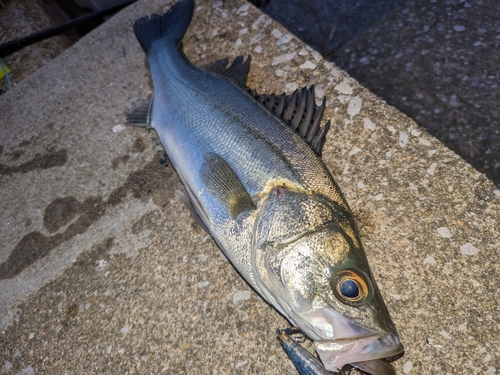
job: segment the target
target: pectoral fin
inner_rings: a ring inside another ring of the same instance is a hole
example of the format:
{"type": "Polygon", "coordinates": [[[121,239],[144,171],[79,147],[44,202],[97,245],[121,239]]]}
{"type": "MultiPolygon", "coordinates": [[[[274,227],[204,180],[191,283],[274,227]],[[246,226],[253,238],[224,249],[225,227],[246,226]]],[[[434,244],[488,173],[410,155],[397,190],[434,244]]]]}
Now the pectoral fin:
{"type": "Polygon", "coordinates": [[[203,183],[207,192],[212,195],[214,199],[218,201],[221,206],[225,207],[232,218],[236,218],[242,212],[255,209],[255,205],[245,188],[234,171],[224,159],[215,153],[209,153],[204,157],[205,161],[202,167],[201,176],[203,183]]]}

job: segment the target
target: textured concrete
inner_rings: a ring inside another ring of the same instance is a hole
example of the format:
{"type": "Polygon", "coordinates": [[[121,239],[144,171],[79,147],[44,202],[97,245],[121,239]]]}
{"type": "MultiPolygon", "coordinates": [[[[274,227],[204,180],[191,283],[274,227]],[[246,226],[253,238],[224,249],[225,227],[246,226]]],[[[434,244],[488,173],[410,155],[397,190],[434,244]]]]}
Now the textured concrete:
{"type": "Polygon", "coordinates": [[[407,115],[481,172],[486,174],[500,188],[500,112],[499,99],[500,71],[498,62],[500,58],[500,2],[495,0],[466,1],[462,0],[380,0],[376,1],[364,0],[351,1],[326,0],[313,2],[308,0],[272,0],[263,10],[303,40],[339,66],[362,85],[407,115]]]}
{"type": "MultiPolygon", "coordinates": [[[[0,199],[2,206],[0,221],[0,349],[0,372],[10,374],[141,373],[200,374],[296,374],[274,336],[274,329],[288,325],[279,315],[252,292],[175,197],[179,184],[170,166],[161,163],[163,156],[154,133],[124,127],[123,110],[133,107],[152,92],[144,56],[131,31],[135,18],[170,8],[161,1],[142,1],[116,16],[0,98],[0,199]]],[[[495,373],[500,369],[498,351],[500,344],[498,267],[500,194],[492,183],[394,108],[388,106],[344,73],[289,35],[286,31],[243,1],[200,2],[185,42],[187,56],[200,64],[219,58],[251,53],[254,59],[248,85],[261,91],[288,91],[313,82],[328,99],[327,115],[333,124],[323,155],[355,212],[368,256],[407,351],[395,364],[399,374],[495,373]]]]}
{"type": "Polygon", "coordinates": [[[449,0],[440,1],[428,0],[407,1],[404,6],[384,20],[353,40],[340,52],[336,62],[363,85],[409,116],[435,136],[448,147],[459,154],[474,167],[485,174],[500,188],[500,75],[499,61],[500,57],[500,2],[490,0],[473,2],[449,0]]]}
{"type": "MultiPolygon", "coordinates": [[[[344,0],[324,0],[320,1],[300,0],[268,0],[260,9],[284,26],[295,35],[319,52],[327,59],[333,59],[337,52],[358,35],[363,33],[408,0],[358,0],[354,1],[344,0]]],[[[253,3],[259,4],[258,0],[253,3]]]]}

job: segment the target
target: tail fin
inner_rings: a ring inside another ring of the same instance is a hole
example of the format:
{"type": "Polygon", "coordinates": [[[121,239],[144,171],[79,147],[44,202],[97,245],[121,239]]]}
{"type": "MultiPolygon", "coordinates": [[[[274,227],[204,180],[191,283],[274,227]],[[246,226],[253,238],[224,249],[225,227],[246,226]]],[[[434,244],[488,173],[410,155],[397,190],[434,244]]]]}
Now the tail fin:
{"type": "Polygon", "coordinates": [[[188,27],[192,17],[194,9],[194,0],[181,0],[171,7],[169,11],[162,16],[154,14],[150,17],[144,17],[137,20],[134,25],[134,32],[138,40],[145,52],[147,54],[154,42],[161,39],[166,38],[171,39],[176,46],[179,45],[188,27]]]}

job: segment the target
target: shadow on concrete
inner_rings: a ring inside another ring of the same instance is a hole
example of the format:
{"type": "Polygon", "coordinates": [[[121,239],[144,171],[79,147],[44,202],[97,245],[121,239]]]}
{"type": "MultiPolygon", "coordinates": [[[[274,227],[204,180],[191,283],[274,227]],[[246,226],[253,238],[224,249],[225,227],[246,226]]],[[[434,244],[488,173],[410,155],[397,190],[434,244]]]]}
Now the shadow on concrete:
{"type": "Polygon", "coordinates": [[[500,186],[500,109],[499,102],[500,68],[500,2],[493,0],[478,0],[470,3],[464,0],[422,0],[410,1],[376,0],[339,1],[330,0],[319,2],[308,0],[272,0],[261,9],[319,52],[326,58],[338,65],[371,91],[410,117],[481,172],[485,173],[496,185],[500,186]]]}

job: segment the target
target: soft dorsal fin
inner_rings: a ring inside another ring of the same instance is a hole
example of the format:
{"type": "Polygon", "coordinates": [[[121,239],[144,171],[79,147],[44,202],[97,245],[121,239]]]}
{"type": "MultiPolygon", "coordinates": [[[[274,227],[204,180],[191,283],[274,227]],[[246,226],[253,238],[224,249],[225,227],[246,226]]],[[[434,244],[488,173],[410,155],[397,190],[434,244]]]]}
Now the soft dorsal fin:
{"type": "Polygon", "coordinates": [[[248,56],[245,61],[243,56],[237,56],[229,67],[228,64],[229,62],[227,58],[215,61],[202,67],[202,69],[222,75],[230,78],[234,80],[241,85],[245,86],[247,78],[248,73],[250,69],[251,56],[248,56]]]}
{"type": "Polygon", "coordinates": [[[254,90],[247,88],[248,93],[261,103],[278,117],[282,119],[293,129],[300,134],[316,153],[321,157],[322,148],[325,142],[327,133],[330,127],[330,120],[323,126],[320,125],[324,112],[326,103],[325,97],[319,107],[315,102],[314,85],[308,89],[304,88],[297,90],[286,97],[284,93],[280,95],[270,94],[257,94],[254,90]]]}
{"type": "Polygon", "coordinates": [[[152,96],[138,107],[133,110],[129,112],[125,112],[126,120],[127,125],[138,127],[143,127],[151,130],[151,115],[153,102],[153,98],[152,96]]]}

